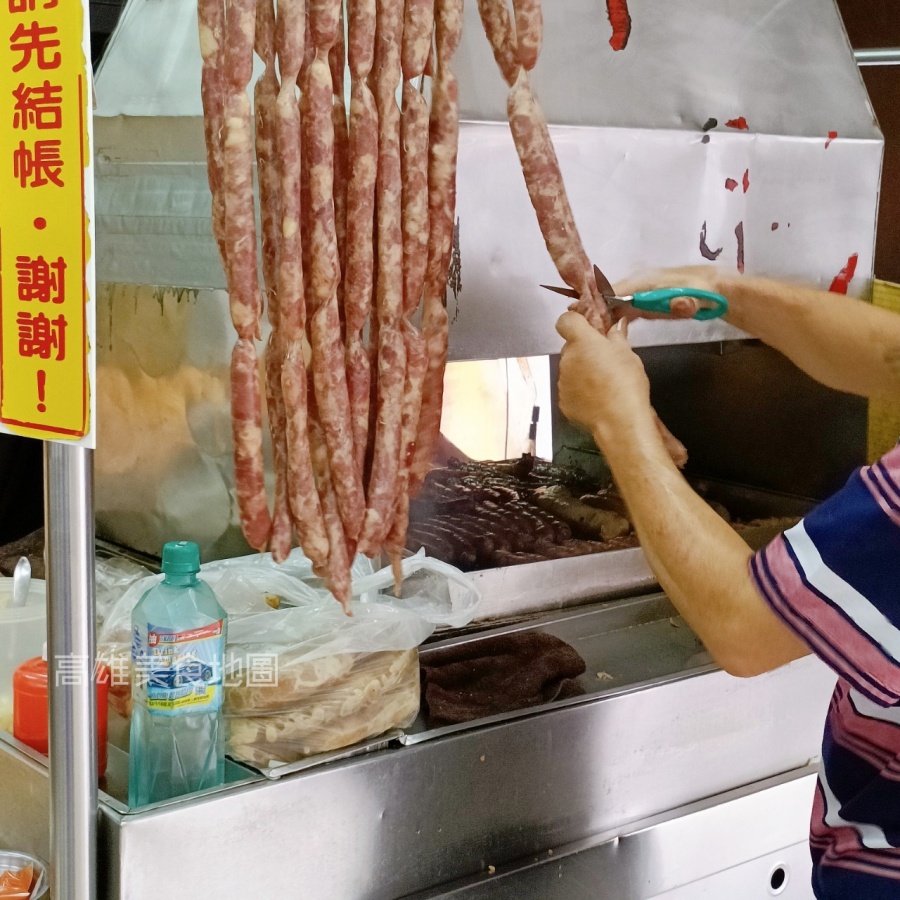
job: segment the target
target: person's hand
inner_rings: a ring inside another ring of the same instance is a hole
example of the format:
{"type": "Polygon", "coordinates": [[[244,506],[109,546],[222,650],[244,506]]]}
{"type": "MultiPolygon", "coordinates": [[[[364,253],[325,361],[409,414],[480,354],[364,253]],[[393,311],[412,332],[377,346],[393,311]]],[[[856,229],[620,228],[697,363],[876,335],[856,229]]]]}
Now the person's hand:
{"type": "Polygon", "coordinates": [[[649,381],[640,358],[632,351],[627,339],[627,322],[621,319],[606,336],[593,329],[581,314],[570,311],[560,317],[556,326],[558,333],[567,341],[561,352],[559,368],[558,395],[560,409],[567,418],[589,430],[600,443],[605,435],[614,435],[619,429],[648,424],[654,430],[655,415],[650,407],[649,394],[649,381]]]}
{"type": "MultiPolygon", "coordinates": [[[[727,293],[722,271],[715,266],[701,265],[696,266],[665,269],[643,274],[629,278],[617,283],[613,286],[617,296],[626,296],[645,291],[678,287],[691,287],[722,294],[727,293]]],[[[667,314],[643,312],[628,305],[617,307],[613,313],[614,317],[631,319],[640,318],[691,318],[703,304],[695,298],[681,297],[671,300],[671,312],[667,314]]]]}

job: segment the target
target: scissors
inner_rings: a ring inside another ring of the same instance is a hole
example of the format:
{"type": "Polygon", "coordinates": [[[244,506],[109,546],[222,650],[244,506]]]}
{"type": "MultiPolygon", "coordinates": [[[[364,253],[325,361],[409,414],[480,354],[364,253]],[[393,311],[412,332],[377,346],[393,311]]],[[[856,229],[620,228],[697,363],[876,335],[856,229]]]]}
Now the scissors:
{"type": "MultiPolygon", "coordinates": [[[[681,297],[689,297],[712,304],[711,306],[701,306],[691,318],[698,320],[707,320],[717,318],[726,314],[728,310],[728,300],[720,294],[696,288],[668,288],[639,292],[635,294],[618,296],[607,279],[595,264],[593,270],[597,286],[611,310],[627,305],[636,310],[666,314],[671,314],[671,300],[681,297]]],[[[540,286],[546,289],[570,298],[579,299],[579,293],[573,289],[544,285],[540,286]]]]}

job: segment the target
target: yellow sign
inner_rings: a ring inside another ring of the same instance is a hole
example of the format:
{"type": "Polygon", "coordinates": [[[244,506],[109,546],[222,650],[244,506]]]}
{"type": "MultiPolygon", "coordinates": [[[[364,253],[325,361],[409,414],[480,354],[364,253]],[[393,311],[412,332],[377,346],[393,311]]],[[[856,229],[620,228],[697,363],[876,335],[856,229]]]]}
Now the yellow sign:
{"type": "Polygon", "coordinates": [[[90,152],[90,74],[85,53],[86,13],[81,0],[0,0],[0,39],[3,43],[0,66],[0,429],[46,440],[76,441],[93,447],[91,404],[93,320],[90,226],[93,192],[90,152]]]}

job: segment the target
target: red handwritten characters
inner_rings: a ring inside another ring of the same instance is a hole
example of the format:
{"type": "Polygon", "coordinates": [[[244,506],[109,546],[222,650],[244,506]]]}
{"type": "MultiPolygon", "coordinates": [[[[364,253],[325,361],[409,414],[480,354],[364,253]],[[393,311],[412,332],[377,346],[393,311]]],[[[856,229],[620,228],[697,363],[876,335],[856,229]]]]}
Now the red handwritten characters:
{"type": "MultiPolygon", "coordinates": [[[[34,12],[36,8],[36,0],[8,0],[8,9],[11,14],[18,14],[28,12],[34,12]]],[[[58,4],[58,0],[47,0],[41,5],[41,9],[48,10],[56,8],[58,4]]]]}
{"type": "Polygon", "coordinates": [[[609,43],[614,51],[620,51],[626,47],[630,36],[632,23],[626,0],[606,0],[608,18],[612,27],[612,34],[609,43]]]}
{"type": "Polygon", "coordinates": [[[38,187],[51,183],[63,188],[61,173],[64,162],[60,155],[61,140],[37,140],[31,148],[27,147],[24,141],[20,141],[18,149],[13,154],[14,175],[19,181],[21,187],[38,187]]]}
{"type": "Polygon", "coordinates": [[[35,258],[24,256],[16,256],[16,272],[18,292],[18,299],[23,302],[30,302],[36,300],[41,303],[61,304],[65,302],[65,273],[67,266],[62,257],[58,257],[56,261],[48,263],[42,255],[35,258]]]}
{"type": "Polygon", "coordinates": [[[707,243],[707,223],[705,220],[701,228],[700,236],[699,249],[702,256],[706,259],[712,261],[716,260],[724,248],[721,247],[715,250],[711,250],[707,243]]]}
{"type": "Polygon", "coordinates": [[[55,26],[40,26],[38,22],[33,22],[27,26],[23,23],[19,24],[10,37],[10,52],[22,54],[20,60],[12,66],[11,72],[19,72],[31,63],[33,58],[38,68],[42,70],[50,70],[58,68],[61,63],[61,54],[54,49],[61,45],[60,39],[54,37],[59,32],[55,26]]]}
{"type": "Polygon", "coordinates": [[[65,316],[61,313],[52,320],[43,313],[19,312],[17,317],[18,335],[19,341],[18,345],[19,355],[23,357],[38,357],[42,359],[50,359],[52,355],[56,361],[63,361],[66,357],[65,334],[67,323],[65,316]]]}
{"type": "Polygon", "coordinates": [[[854,253],[848,259],[847,263],[833,280],[829,288],[830,292],[846,294],[850,283],[854,276],[858,260],[858,253],[854,253]]]}
{"type": "Polygon", "coordinates": [[[838,137],[838,133],[835,131],[829,131],[827,137],[824,147],[827,149],[833,140],[838,137]]]}
{"type": "Polygon", "coordinates": [[[45,80],[42,85],[30,87],[21,82],[13,92],[14,104],[13,128],[24,132],[30,127],[40,130],[54,130],[62,127],[62,87],[45,80]]]}
{"type": "Polygon", "coordinates": [[[746,118],[742,116],[732,119],[726,121],[726,127],[727,127],[739,130],[748,130],[749,128],[746,118]]]}
{"type": "MultiPolygon", "coordinates": [[[[742,183],[743,193],[747,193],[750,185],[749,174],[749,169],[746,169],[742,177],[742,183]]],[[[725,181],[725,188],[732,192],[738,187],[739,182],[729,176],[725,181]]]]}

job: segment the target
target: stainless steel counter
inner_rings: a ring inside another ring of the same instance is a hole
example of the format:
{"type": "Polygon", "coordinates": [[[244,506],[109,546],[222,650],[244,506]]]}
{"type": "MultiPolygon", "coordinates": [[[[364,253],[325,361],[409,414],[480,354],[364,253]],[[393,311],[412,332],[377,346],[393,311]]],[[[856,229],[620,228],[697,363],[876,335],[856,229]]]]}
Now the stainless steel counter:
{"type": "MultiPolygon", "coordinates": [[[[570,640],[586,659],[588,695],[511,717],[502,717],[439,733],[420,732],[383,750],[309,769],[274,782],[249,773],[234,773],[242,780],[216,792],[133,812],[108,793],[101,798],[100,846],[102,897],[147,900],[158,897],[297,897],[318,900],[391,900],[427,891],[457,890],[460,880],[519,869],[552,850],[572,855],[581,841],[594,848],[646,826],[649,817],[680,818],[689,805],[772,778],[804,769],[818,754],[822,725],[833,676],[810,657],[753,680],[737,680],[711,667],[694,637],[660,594],[546,615],[529,623],[570,640]]],[[[0,740],[0,844],[46,854],[47,772],[31,755],[0,740]]],[[[807,821],[810,793],[771,795],[776,820],[807,821]]],[[[723,841],[743,860],[741,841],[724,838],[714,815],[688,834],[693,842],[723,841]]],[[[672,887],[714,871],[708,856],[697,855],[703,865],[670,883],[672,887]]],[[[646,876],[624,875],[626,888],[610,897],[650,897],[654,894],[627,892],[646,876]]],[[[652,845],[625,861],[654,867],[652,845]]],[[[802,844],[804,834],[791,826],[789,843],[802,844]]],[[[625,856],[617,851],[598,873],[625,856]]]]}

